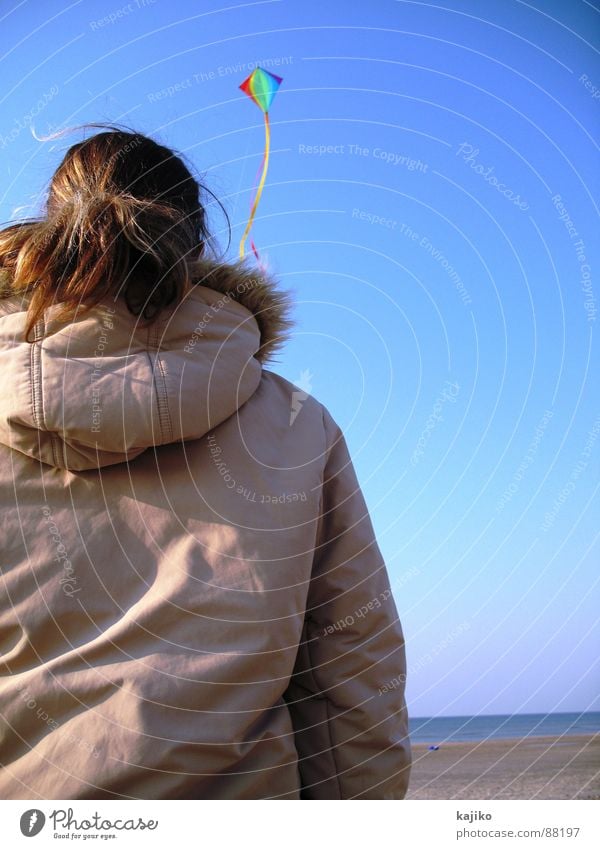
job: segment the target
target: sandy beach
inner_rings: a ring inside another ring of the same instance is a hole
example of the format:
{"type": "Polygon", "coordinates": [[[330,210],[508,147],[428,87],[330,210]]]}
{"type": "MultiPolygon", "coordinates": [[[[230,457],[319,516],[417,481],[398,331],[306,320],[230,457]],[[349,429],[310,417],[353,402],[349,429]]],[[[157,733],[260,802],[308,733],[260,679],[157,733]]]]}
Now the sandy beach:
{"type": "Polygon", "coordinates": [[[550,736],[440,744],[439,750],[431,752],[426,744],[413,744],[413,765],[407,799],[600,799],[600,734],[580,734],[560,737],[550,736]]]}

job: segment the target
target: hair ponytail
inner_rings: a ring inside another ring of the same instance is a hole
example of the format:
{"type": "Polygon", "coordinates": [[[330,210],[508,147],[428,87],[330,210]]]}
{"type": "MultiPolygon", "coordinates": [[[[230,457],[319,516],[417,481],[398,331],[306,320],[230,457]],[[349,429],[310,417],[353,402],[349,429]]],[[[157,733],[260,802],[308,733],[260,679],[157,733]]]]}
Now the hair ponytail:
{"type": "Polygon", "coordinates": [[[164,307],[181,299],[191,286],[189,266],[203,250],[206,231],[203,209],[198,198],[199,187],[182,162],[171,152],[143,136],[134,136],[147,149],[142,171],[133,158],[141,155],[139,148],[129,155],[133,164],[128,168],[125,153],[120,159],[119,146],[123,149],[123,133],[104,133],[70,149],[52,181],[45,220],[16,223],[0,232],[0,297],[22,293],[29,297],[26,337],[29,342],[32,329],[48,307],[60,305],[53,318],[67,321],[86,311],[108,296],[124,298],[130,311],[150,323],[164,307]]]}

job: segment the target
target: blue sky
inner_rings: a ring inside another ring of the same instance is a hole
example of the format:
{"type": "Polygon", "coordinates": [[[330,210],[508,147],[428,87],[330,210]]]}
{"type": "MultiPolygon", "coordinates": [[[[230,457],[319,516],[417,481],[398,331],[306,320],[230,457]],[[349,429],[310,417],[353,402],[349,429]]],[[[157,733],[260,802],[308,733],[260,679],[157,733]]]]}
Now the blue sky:
{"type": "MultiPolygon", "coordinates": [[[[257,62],[285,78],[271,110],[272,154],[268,180],[252,234],[269,267],[296,295],[297,334],[274,368],[293,382],[303,381],[343,427],[388,568],[408,643],[408,698],[411,715],[599,710],[598,622],[600,401],[598,378],[598,139],[600,106],[599,13],[590,2],[441,0],[437,3],[267,0],[263,2],[43,2],[1,0],[0,9],[2,92],[0,118],[0,220],[37,212],[50,174],[77,133],[57,143],[38,143],[29,131],[32,120],[38,134],[89,121],[121,121],[183,152],[224,203],[235,226],[229,255],[235,258],[263,145],[262,114],[237,87],[257,62]]],[[[226,242],[224,218],[214,209],[213,226],[222,245],[226,242]]]]}

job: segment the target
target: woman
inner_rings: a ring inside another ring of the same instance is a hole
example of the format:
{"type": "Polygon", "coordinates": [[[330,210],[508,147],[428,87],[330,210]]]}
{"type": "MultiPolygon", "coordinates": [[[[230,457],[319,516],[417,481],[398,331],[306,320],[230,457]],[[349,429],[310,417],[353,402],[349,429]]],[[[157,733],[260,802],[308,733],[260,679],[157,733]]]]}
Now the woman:
{"type": "Polygon", "coordinates": [[[310,395],[298,403],[297,388],[264,366],[291,333],[290,299],[266,273],[208,256],[209,235],[199,186],[180,156],[143,135],[111,127],[70,148],[51,180],[44,219],[11,225],[0,234],[0,478],[4,551],[0,614],[2,740],[0,746],[0,797],[7,799],[283,799],[404,798],[411,759],[407,729],[404,640],[388,578],[342,432],[325,407],[310,395]]]}

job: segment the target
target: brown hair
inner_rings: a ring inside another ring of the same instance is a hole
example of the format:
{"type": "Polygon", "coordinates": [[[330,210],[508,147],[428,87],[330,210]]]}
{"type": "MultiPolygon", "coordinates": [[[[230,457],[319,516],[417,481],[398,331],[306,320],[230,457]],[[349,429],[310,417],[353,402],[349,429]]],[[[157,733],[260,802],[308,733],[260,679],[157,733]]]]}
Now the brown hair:
{"type": "MultiPolygon", "coordinates": [[[[43,218],[14,223],[0,231],[0,298],[20,293],[30,295],[25,339],[50,305],[61,304],[55,319],[72,320],[108,296],[124,298],[130,311],[150,323],[166,305],[179,303],[191,286],[189,266],[212,246],[200,190],[209,192],[193,176],[180,155],[137,132],[112,127],[70,147],[51,179],[43,218]]],[[[108,127],[104,124],[87,124],[94,127],[108,127]]]]}

